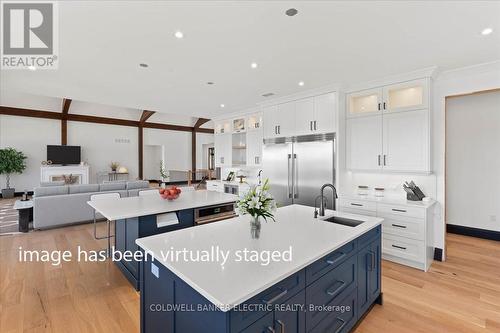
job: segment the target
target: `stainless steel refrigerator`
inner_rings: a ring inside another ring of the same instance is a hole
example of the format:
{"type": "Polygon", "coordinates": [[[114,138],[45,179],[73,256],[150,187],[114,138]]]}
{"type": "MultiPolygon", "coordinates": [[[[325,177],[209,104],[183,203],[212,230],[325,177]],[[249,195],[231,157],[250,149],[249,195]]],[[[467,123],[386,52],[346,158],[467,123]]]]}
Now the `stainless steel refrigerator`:
{"type": "MultiPolygon", "coordinates": [[[[285,138],[264,139],[263,158],[263,178],[268,178],[270,182],[270,191],[279,206],[284,206],[292,204],[300,204],[314,206],[316,197],[320,194],[320,189],[323,184],[328,183],[335,184],[335,134],[309,135],[285,138]]],[[[325,195],[328,201],[327,207],[332,208],[331,194],[327,188],[325,195]]]]}

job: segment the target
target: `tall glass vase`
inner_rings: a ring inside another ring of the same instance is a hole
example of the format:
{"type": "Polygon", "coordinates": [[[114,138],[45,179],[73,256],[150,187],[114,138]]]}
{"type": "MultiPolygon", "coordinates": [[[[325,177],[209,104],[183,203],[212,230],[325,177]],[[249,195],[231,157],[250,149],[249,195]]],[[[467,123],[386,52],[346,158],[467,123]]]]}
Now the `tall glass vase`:
{"type": "Polygon", "coordinates": [[[252,239],[257,239],[260,237],[261,225],[260,217],[258,216],[251,216],[250,224],[251,226],[251,233],[252,239]]]}

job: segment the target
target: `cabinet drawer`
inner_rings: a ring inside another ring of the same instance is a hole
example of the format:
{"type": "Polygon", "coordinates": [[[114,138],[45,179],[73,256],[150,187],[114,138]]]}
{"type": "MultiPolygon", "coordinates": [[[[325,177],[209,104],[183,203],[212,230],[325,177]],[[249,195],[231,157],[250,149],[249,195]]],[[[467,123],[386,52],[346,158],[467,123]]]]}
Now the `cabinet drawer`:
{"type": "Polygon", "coordinates": [[[315,327],[308,331],[311,333],[340,333],[349,332],[356,322],[357,316],[357,303],[356,290],[354,290],[345,296],[334,303],[340,307],[334,310],[336,311],[328,312],[328,316],[318,323],[315,327]]]}
{"type": "Polygon", "coordinates": [[[415,240],[397,236],[384,234],[382,241],[382,253],[412,261],[419,262],[423,262],[425,257],[425,250],[423,241],[415,240]]]}
{"type": "Polygon", "coordinates": [[[418,218],[425,218],[426,213],[425,208],[407,206],[403,205],[397,205],[385,204],[379,203],[377,210],[378,216],[382,217],[387,214],[391,214],[399,216],[404,216],[418,218]]]}
{"type": "Polygon", "coordinates": [[[354,209],[371,211],[375,212],[377,211],[376,204],[375,202],[366,201],[354,199],[344,198],[340,198],[339,201],[339,205],[345,207],[354,208],[354,209]]]}
{"type": "Polygon", "coordinates": [[[385,219],[382,223],[383,229],[383,234],[389,234],[408,238],[418,240],[425,240],[425,220],[408,217],[389,215],[387,216],[381,216],[385,219]]]}
{"type": "Polygon", "coordinates": [[[268,305],[272,305],[281,304],[297,293],[305,288],[305,273],[303,269],[301,271],[281,281],[259,294],[253,297],[241,305],[241,308],[248,308],[250,311],[231,311],[230,317],[231,325],[231,332],[238,332],[251,324],[267,313],[264,308],[261,311],[255,310],[255,306],[268,305]]]}
{"type": "Polygon", "coordinates": [[[325,274],[332,269],[336,267],[342,263],[355,253],[357,249],[357,241],[352,241],[322,258],[313,263],[306,268],[306,285],[310,284],[325,274]]]}
{"type": "Polygon", "coordinates": [[[306,304],[308,308],[306,315],[306,322],[308,327],[315,327],[324,317],[331,315],[331,312],[316,308],[318,306],[323,306],[342,305],[340,301],[343,299],[345,293],[349,293],[356,288],[357,280],[357,256],[351,256],[348,260],[331,271],[324,275],[311,285],[306,288],[306,304]]]}

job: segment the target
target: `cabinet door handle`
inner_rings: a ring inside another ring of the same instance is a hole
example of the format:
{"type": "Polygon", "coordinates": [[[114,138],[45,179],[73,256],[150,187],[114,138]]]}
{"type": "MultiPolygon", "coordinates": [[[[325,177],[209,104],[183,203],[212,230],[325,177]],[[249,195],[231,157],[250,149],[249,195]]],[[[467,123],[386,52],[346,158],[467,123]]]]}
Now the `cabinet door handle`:
{"type": "Polygon", "coordinates": [[[285,326],[284,322],[280,320],[276,320],[277,323],[280,327],[280,331],[278,332],[282,333],[285,333],[285,326]]]}
{"type": "Polygon", "coordinates": [[[403,209],[394,209],[393,207],[392,211],[399,212],[401,212],[406,213],[407,211],[403,209]]]}
{"type": "Polygon", "coordinates": [[[281,134],[280,125],[278,125],[278,134],[281,134]]]}
{"type": "Polygon", "coordinates": [[[341,325],[336,329],[334,333],[338,333],[341,332],[346,324],[346,321],[341,318],[336,318],[336,320],[341,322],[341,325]]]}
{"type": "Polygon", "coordinates": [[[383,158],[383,165],[386,166],[386,156],[384,153],[383,158]]]}
{"type": "Polygon", "coordinates": [[[380,112],[381,108],[381,104],[379,101],[378,105],[378,109],[380,112]]]}
{"type": "Polygon", "coordinates": [[[386,102],[384,102],[383,105],[383,109],[386,110],[386,102]]]}
{"type": "Polygon", "coordinates": [[[263,299],[262,302],[267,305],[272,305],[272,304],[280,299],[286,295],[288,291],[287,289],[282,290],[279,294],[272,298],[268,300],[263,299]]]}
{"type": "Polygon", "coordinates": [[[337,294],[338,294],[345,284],[345,281],[339,280],[338,280],[329,288],[325,291],[327,295],[334,296],[337,294]],[[339,283],[341,285],[337,287],[336,287],[339,283]]]}
{"type": "Polygon", "coordinates": [[[362,207],[363,205],[364,204],[352,203],[350,204],[353,206],[358,206],[362,207]]]}
{"type": "Polygon", "coordinates": [[[375,268],[376,262],[376,258],[375,253],[370,251],[371,261],[371,270],[373,271],[375,268]]]}
{"type": "Polygon", "coordinates": [[[400,249],[405,250],[408,248],[396,245],[391,245],[392,247],[400,249]]]}
{"type": "Polygon", "coordinates": [[[225,163],[224,162],[224,157],[221,157],[220,160],[221,160],[221,164],[225,163]]]}
{"type": "Polygon", "coordinates": [[[378,155],[378,164],[380,167],[381,163],[381,155],[378,155]]]}
{"type": "Polygon", "coordinates": [[[340,252],[340,256],[336,257],[338,258],[332,259],[327,259],[326,262],[328,265],[332,265],[339,261],[341,259],[346,256],[346,253],[342,252],[340,252]]]}
{"type": "Polygon", "coordinates": [[[316,132],[317,128],[317,122],[315,119],[314,124],[314,129],[316,132]]]}
{"type": "Polygon", "coordinates": [[[313,123],[314,122],[310,121],[310,131],[314,130],[313,129],[313,123]]]}
{"type": "Polygon", "coordinates": [[[396,224],[392,224],[393,227],[401,228],[406,229],[407,227],[407,226],[396,224]]]}

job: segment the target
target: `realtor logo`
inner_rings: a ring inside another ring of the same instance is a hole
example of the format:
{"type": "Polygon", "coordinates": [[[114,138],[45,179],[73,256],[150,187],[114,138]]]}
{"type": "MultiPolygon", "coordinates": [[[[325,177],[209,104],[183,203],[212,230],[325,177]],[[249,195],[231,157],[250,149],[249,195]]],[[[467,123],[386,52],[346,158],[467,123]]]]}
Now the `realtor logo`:
{"type": "Polygon", "coordinates": [[[15,1],[3,1],[1,7],[2,11],[1,15],[2,19],[2,40],[1,65],[2,69],[53,69],[57,68],[57,27],[57,3],[50,1],[33,2],[15,1]]]}

